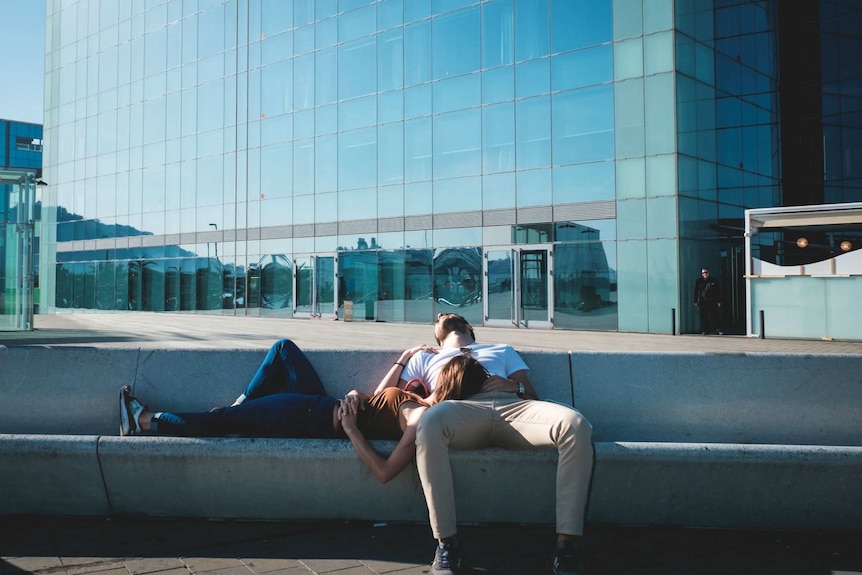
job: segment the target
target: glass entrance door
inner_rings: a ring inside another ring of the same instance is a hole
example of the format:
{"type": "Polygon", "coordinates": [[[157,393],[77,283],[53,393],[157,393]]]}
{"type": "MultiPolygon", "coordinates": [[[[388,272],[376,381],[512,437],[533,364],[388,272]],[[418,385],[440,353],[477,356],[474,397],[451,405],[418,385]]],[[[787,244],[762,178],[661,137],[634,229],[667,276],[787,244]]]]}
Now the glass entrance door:
{"type": "Polygon", "coordinates": [[[553,260],[552,246],[548,245],[520,246],[486,250],[484,260],[484,311],[486,325],[513,325],[521,327],[550,328],[553,324],[553,294],[552,290],[553,260]]]}
{"type": "Polygon", "coordinates": [[[336,305],[337,273],[337,258],[333,255],[321,255],[296,258],[294,269],[295,300],[294,317],[312,317],[335,318],[337,311],[336,305]]]}

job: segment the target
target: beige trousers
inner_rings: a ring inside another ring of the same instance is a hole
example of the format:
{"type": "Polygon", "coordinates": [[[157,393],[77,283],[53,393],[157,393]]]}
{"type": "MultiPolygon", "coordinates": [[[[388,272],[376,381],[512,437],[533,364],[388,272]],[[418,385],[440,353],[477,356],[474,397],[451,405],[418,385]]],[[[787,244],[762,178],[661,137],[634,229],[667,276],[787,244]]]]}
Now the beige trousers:
{"type": "Polygon", "coordinates": [[[417,465],[427,504],[434,538],[441,539],[457,533],[453,482],[448,449],[476,449],[492,446],[516,449],[557,446],[559,453],[556,481],[556,516],[557,534],[582,535],[593,464],[593,452],[590,424],[579,412],[569,406],[547,401],[524,400],[512,393],[488,392],[472,396],[469,400],[450,400],[432,406],[421,416],[417,430],[417,465]]]}

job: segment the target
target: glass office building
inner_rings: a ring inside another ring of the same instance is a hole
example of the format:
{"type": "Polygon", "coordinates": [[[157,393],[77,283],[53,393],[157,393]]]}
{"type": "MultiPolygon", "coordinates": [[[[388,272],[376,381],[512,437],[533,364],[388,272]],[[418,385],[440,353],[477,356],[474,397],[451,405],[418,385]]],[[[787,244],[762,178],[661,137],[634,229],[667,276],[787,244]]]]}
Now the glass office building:
{"type": "Polygon", "coordinates": [[[812,118],[830,118],[829,128],[806,124],[811,140],[835,136],[844,151],[821,202],[859,198],[858,181],[847,183],[859,147],[858,90],[859,2],[807,2],[805,9],[774,1],[630,0],[47,0],[45,138],[46,220],[41,301],[44,311],[135,310],[296,317],[344,317],[345,308],[355,321],[430,322],[439,311],[456,311],[475,324],[664,333],[697,329],[690,291],[702,265],[719,271],[729,303],[727,323],[743,329],[742,226],[744,209],[783,204],[782,154],[798,140],[783,141],[781,28],[807,27],[806,42],[819,45],[824,63],[840,51],[846,60],[824,72],[817,93],[847,93],[846,103],[818,110],[798,94],[791,99],[812,118]],[[856,44],[845,42],[850,21],[856,44]]]}
{"type": "Polygon", "coordinates": [[[38,280],[36,263],[39,257],[39,230],[37,197],[37,182],[41,183],[42,153],[42,125],[0,119],[0,331],[27,330],[32,329],[32,318],[34,310],[34,300],[38,300],[38,280]]]}

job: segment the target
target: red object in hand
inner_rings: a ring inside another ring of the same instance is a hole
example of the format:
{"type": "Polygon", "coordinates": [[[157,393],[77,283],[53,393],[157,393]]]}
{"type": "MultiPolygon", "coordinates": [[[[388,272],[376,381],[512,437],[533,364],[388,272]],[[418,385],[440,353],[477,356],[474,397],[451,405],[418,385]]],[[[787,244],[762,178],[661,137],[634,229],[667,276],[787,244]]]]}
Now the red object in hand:
{"type": "Polygon", "coordinates": [[[420,396],[420,397],[425,398],[430,395],[430,391],[425,383],[421,380],[417,378],[413,378],[404,387],[405,391],[413,393],[420,396]]]}

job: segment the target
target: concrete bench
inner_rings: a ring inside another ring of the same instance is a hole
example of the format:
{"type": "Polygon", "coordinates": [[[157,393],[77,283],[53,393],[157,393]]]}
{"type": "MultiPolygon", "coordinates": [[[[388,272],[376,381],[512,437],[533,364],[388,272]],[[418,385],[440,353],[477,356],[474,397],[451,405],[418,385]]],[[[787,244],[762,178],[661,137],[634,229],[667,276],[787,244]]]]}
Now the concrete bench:
{"type": "MultiPolygon", "coordinates": [[[[598,522],[726,527],[856,528],[862,518],[862,357],[683,353],[674,354],[566,352],[525,352],[532,379],[543,398],[577,406],[593,423],[597,457],[588,520],[598,522]]],[[[347,440],[137,437],[118,437],[117,391],[125,383],[153,408],[174,411],[204,410],[233,402],[257,367],[265,350],[164,350],[24,347],[0,350],[0,514],[123,515],[257,519],[359,519],[425,522],[428,514],[413,465],[384,487],[364,468],[347,440]]],[[[554,523],[555,450],[519,451],[488,449],[452,453],[460,522],[554,523]]],[[[330,394],[339,396],[351,389],[371,390],[389,366],[396,351],[307,351],[330,394]]],[[[392,449],[394,441],[374,441],[381,453],[392,449]]]]}

